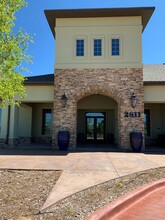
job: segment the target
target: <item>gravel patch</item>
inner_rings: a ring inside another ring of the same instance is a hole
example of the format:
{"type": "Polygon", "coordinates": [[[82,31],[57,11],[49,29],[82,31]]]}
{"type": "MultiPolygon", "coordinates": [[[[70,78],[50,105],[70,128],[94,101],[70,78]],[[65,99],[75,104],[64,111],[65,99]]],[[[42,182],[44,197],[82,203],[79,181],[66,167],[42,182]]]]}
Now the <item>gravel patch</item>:
{"type": "Polygon", "coordinates": [[[0,219],[5,220],[13,220],[17,219],[22,220],[82,220],[86,218],[89,214],[93,212],[97,209],[103,206],[121,196],[137,188],[138,187],[148,183],[165,177],[165,168],[163,167],[140,172],[118,178],[90,188],[75,194],[67,198],[62,200],[53,206],[45,213],[39,213],[39,211],[61,173],[60,171],[16,171],[8,170],[0,171],[0,182],[2,183],[0,189],[0,219]],[[19,216],[25,216],[20,218],[19,216]]]}
{"type": "Polygon", "coordinates": [[[33,214],[38,213],[39,209],[44,203],[50,192],[61,174],[61,171],[35,171],[15,170],[0,170],[0,220],[17,220],[20,216],[33,214]]]}
{"type": "Polygon", "coordinates": [[[84,220],[86,217],[97,209],[105,205],[119,197],[143,185],[148,183],[165,177],[165,168],[158,168],[136,173],[115,179],[82,191],[71,196],[54,205],[51,209],[52,213],[43,214],[35,217],[34,220],[44,219],[49,220],[84,220]],[[44,218],[39,218],[42,216],[44,218]]]}

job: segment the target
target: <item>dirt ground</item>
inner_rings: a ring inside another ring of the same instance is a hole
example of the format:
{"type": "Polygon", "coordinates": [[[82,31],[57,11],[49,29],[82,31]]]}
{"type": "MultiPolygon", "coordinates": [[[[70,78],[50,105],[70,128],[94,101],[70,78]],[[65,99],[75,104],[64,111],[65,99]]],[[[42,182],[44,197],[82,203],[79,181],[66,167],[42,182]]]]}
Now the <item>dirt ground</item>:
{"type": "Polygon", "coordinates": [[[31,171],[9,170],[0,170],[0,219],[5,220],[41,220],[39,219],[48,220],[81,220],[83,219],[95,210],[112,201],[122,195],[140,186],[150,182],[158,179],[165,178],[165,168],[163,167],[140,172],[112,180],[99,185],[88,189],[71,196],[59,202],[53,206],[50,213],[48,209],[47,213],[39,213],[39,210],[43,204],[56,182],[59,177],[61,173],[60,171],[31,171]]]}
{"type": "Polygon", "coordinates": [[[61,174],[61,171],[33,171],[13,170],[0,170],[0,220],[12,220],[19,219],[20,216],[25,215],[30,215],[38,213],[39,209],[44,203],[50,192],[61,174]]]}

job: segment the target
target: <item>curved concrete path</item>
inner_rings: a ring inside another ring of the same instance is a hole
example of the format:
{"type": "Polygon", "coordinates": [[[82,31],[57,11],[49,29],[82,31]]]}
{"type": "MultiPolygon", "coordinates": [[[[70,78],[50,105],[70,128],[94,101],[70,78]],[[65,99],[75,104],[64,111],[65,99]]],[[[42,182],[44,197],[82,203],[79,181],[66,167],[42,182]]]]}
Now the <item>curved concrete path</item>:
{"type": "Polygon", "coordinates": [[[158,167],[165,166],[165,156],[163,155],[136,153],[103,152],[63,152],[65,153],[51,151],[47,152],[41,151],[35,152],[16,150],[4,150],[0,149],[0,169],[4,168],[11,169],[20,169],[53,170],[64,170],[46,201],[44,205],[41,209],[41,211],[44,211],[62,199],[67,197],[77,192],[112,179],[125,175],[140,171],[158,167]]]}

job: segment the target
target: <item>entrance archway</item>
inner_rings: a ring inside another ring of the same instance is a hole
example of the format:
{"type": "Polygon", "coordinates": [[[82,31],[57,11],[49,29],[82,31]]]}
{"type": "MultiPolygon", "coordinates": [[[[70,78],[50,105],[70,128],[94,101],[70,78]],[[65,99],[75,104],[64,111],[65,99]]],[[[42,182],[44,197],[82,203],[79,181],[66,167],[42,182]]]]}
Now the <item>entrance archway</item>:
{"type": "Polygon", "coordinates": [[[98,94],[94,94],[85,97],[79,100],[77,104],[77,144],[107,144],[111,145],[118,144],[118,123],[117,116],[118,112],[117,107],[117,102],[113,99],[107,96],[98,94]]]}
{"type": "MultiPolygon", "coordinates": [[[[107,97],[113,100],[117,103],[116,118],[116,125],[117,135],[115,136],[118,146],[124,150],[130,150],[130,132],[135,129],[143,133],[144,133],[144,121],[143,123],[144,110],[143,87],[142,68],[123,68],[121,69],[72,69],[56,70],[55,79],[55,91],[53,112],[52,141],[52,146],[56,148],[58,145],[57,137],[60,130],[65,130],[69,131],[70,135],[69,149],[75,149],[77,146],[77,106],[80,100],[88,96],[95,95],[102,95],[107,97]],[[133,108],[130,103],[130,98],[132,94],[132,90],[138,98],[136,108],[133,108]],[[62,107],[61,100],[61,96],[65,93],[67,97],[67,101],[65,109],[62,107]],[[140,117],[131,117],[132,115],[136,115],[137,111],[139,116],[140,117]],[[128,117],[126,116],[131,115],[128,117]]],[[[88,106],[88,110],[93,110],[88,106]]]]}

